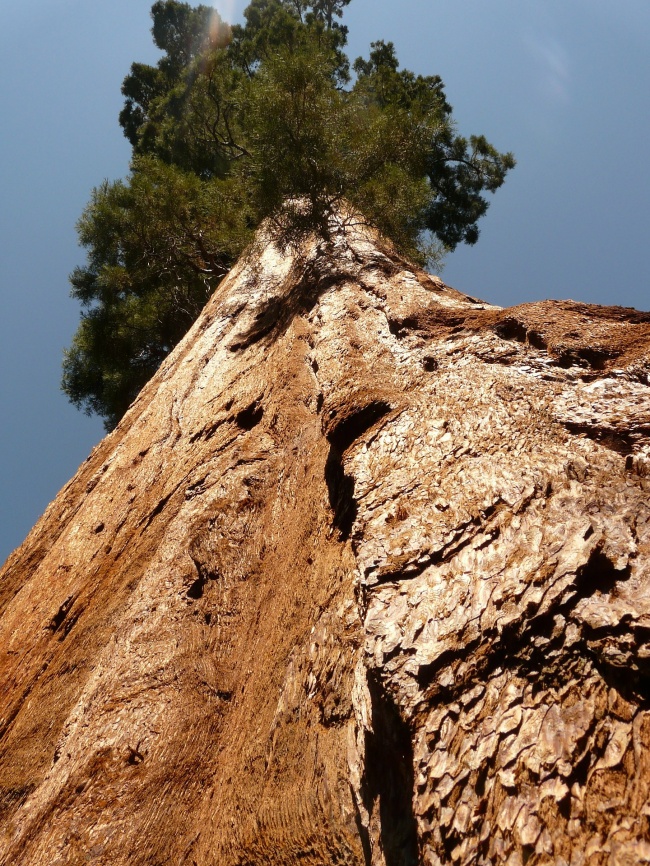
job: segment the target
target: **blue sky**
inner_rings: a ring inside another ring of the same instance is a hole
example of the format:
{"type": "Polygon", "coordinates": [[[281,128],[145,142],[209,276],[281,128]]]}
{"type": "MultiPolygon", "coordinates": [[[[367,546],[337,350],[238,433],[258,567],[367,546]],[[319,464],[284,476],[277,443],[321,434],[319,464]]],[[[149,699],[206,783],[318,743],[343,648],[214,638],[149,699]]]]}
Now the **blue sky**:
{"type": "MultiPolygon", "coordinates": [[[[476,247],[460,249],[448,259],[443,276],[452,285],[503,306],[550,297],[650,308],[647,253],[650,201],[647,143],[650,139],[650,4],[645,0],[463,0],[352,0],[344,18],[350,29],[350,56],[366,53],[372,39],[394,40],[402,64],[421,73],[442,75],[460,133],[484,133],[500,150],[514,150],[519,164],[493,200],[476,247]]],[[[87,418],[70,406],[59,389],[61,355],[78,324],[79,307],[68,296],[67,274],[84,260],[73,227],[95,184],[127,174],[129,149],[116,120],[121,106],[120,84],[132,61],[156,62],[150,35],[149,0],[23,0],[5,6],[0,41],[0,302],[0,563],[24,537],[47,505],[103,435],[100,420],[87,418]]],[[[236,0],[213,3],[227,19],[238,19],[245,4],[236,0]]]]}

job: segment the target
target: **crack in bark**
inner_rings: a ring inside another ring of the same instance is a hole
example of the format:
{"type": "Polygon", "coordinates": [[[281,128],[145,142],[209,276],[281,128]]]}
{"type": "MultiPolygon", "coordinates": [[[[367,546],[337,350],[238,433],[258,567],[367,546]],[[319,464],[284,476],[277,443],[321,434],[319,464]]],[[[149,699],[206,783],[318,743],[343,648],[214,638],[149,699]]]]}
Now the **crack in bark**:
{"type": "Polygon", "coordinates": [[[369,673],[367,681],[371,701],[373,726],[366,734],[366,753],[365,772],[361,791],[365,806],[369,814],[378,809],[380,821],[379,839],[369,840],[367,830],[363,846],[367,866],[376,861],[371,857],[371,842],[380,843],[386,866],[416,866],[419,862],[417,828],[412,799],[414,785],[413,756],[411,736],[408,726],[402,719],[393,701],[383,688],[378,678],[369,673]]]}

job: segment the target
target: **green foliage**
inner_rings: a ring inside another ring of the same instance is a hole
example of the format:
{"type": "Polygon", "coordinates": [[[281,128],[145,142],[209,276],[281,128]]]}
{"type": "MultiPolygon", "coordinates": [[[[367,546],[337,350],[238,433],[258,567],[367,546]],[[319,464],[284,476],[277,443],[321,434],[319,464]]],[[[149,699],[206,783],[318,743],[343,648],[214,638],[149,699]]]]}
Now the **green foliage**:
{"type": "Polygon", "coordinates": [[[370,104],[378,105],[386,114],[398,107],[406,113],[402,116],[426,125],[425,138],[416,149],[423,159],[421,170],[428,183],[427,201],[421,204],[420,227],[434,235],[451,251],[461,242],[475,244],[479,235],[477,221],[486,211],[489,204],[482,194],[485,190],[492,193],[501,186],[507,172],[516,165],[512,153],[501,154],[482,136],[472,136],[469,140],[457,135],[451,117],[451,108],[446,100],[442,80],[437,76],[417,76],[407,70],[400,71],[393,44],[381,42],[372,43],[369,60],[358,59],[353,66],[358,77],[355,89],[365,94],[370,104]]]}
{"type": "Polygon", "coordinates": [[[105,183],[96,189],[77,226],[81,242],[89,251],[87,266],[75,270],[71,276],[72,294],[83,305],[82,322],[63,361],[63,388],[75,405],[105,417],[107,429],[111,429],[169,352],[187,332],[234,259],[250,239],[247,215],[231,179],[200,180],[197,176],[147,156],[135,159],[129,182],[105,183]]]}
{"type": "Polygon", "coordinates": [[[350,0],[252,0],[244,13],[245,25],[228,27],[210,6],[192,7],[177,0],[158,0],[152,8],[154,42],[164,52],[156,67],[134,63],[122,86],[126,101],[119,120],[135,154],[129,179],[97,187],[78,225],[81,243],[88,249],[88,263],[71,274],[72,294],[82,303],[82,322],[64,361],[63,388],[77,406],[103,415],[110,430],[166,355],[188,330],[216,285],[247,244],[255,227],[266,218],[280,243],[291,244],[314,231],[327,240],[332,214],[341,206],[388,236],[402,253],[423,264],[462,242],[473,243],[478,239],[477,221],[487,210],[486,192],[495,192],[515,162],[510,154],[501,154],[480,135],[466,139],[456,134],[441,78],[400,70],[393,43],[373,42],[368,59],[356,59],[352,87],[345,47],[347,30],[338,20],[350,0]]]}
{"type": "Polygon", "coordinates": [[[175,0],[158,0],[152,5],[151,14],[153,21],[152,34],[155,45],[164,53],[156,67],[138,63],[132,64],[131,71],[122,84],[122,92],[125,97],[125,105],[119,117],[124,133],[134,148],[134,153],[148,152],[150,133],[146,128],[151,107],[177,84],[195,57],[211,48],[225,46],[230,38],[230,28],[223,23],[215,10],[203,5],[193,8],[186,3],[175,0]]]}

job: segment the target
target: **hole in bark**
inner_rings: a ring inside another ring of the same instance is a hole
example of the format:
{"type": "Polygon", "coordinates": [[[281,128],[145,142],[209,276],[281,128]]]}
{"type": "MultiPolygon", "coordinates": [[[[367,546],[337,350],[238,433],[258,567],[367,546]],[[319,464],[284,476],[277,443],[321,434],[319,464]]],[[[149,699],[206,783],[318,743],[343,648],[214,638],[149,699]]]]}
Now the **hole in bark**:
{"type": "Polygon", "coordinates": [[[188,598],[195,600],[199,600],[203,595],[203,590],[205,583],[205,579],[200,575],[191,585],[188,590],[186,594],[188,598]]]}
{"type": "Polygon", "coordinates": [[[172,495],[171,493],[161,499],[155,507],[150,513],[147,518],[143,518],[137,526],[144,524],[144,529],[146,529],[158,515],[162,512],[172,495]]]}
{"type": "Polygon", "coordinates": [[[327,437],[331,444],[342,453],[348,449],[355,440],[359,438],[374,424],[392,410],[390,404],[382,400],[374,400],[362,407],[356,407],[347,413],[337,421],[332,423],[327,433],[327,437]]]}
{"type": "MultiPolygon", "coordinates": [[[[197,577],[191,584],[185,593],[186,597],[193,600],[199,600],[203,597],[206,584],[210,581],[214,581],[218,579],[219,575],[213,567],[205,563],[194,553],[190,552],[190,556],[196,569],[197,577]]],[[[205,622],[209,625],[211,616],[206,614],[205,622]]]]}
{"type": "Polygon", "coordinates": [[[539,332],[533,330],[529,330],[527,334],[527,338],[530,345],[534,348],[540,350],[544,350],[547,348],[547,344],[543,337],[539,332]]]}
{"type": "Polygon", "coordinates": [[[417,317],[412,315],[413,316],[407,316],[402,319],[389,318],[388,321],[389,332],[400,340],[407,335],[409,331],[418,329],[419,323],[417,317]]]}
{"type": "Polygon", "coordinates": [[[528,330],[523,322],[509,316],[494,327],[494,332],[501,338],[505,340],[513,340],[522,343],[527,343],[534,348],[541,350],[547,349],[547,343],[542,334],[534,330],[528,330]]]}
{"type": "Polygon", "coordinates": [[[242,430],[249,431],[253,429],[261,420],[263,416],[263,409],[256,400],[250,405],[236,414],[235,419],[236,423],[242,430]]]}
{"type": "Polygon", "coordinates": [[[61,604],[57,612],[50,621],[47,628],[53,632],[56,632],[63,624],[70,611],[75,600],[75,596],[71,595],[61,604]]]}
{"type": "Polygon", "coordinates": [[[386,866],[418,866],[417,828],[412,804],[414,784],[412,743],[408,726],[401,718],[393,702],[379,684],[370,677],[368,683],[372,704],[373,731],[367,734],[366,745],[366,776],[368,807],[372,808],[378,801],[381,824],[381,839],[386,866]]]}
{"type": "Polygon", "coordinates": [[[559,352],[555,365],[563,369],[568,369],[575,366],[584,367],[588,366],[588,362],[581,358],[578,352],[570,349],[559,352]]]}
{"type": "Polygon", "coordinates": [[[513,318],[507,318],[495,325],[494,332],[500,337],[505,340],[513,340],[524,343],[526,342],[527,330],[523,323],[513,318]]]}
{"type": "Polygon", "coordinates": [[[567,369],[574,366],[583,367],[591,367],[592,369],[600,371],[606,369],[607,362],[616,358],[620,355],[619,351],[600,348],[585,347],[577,349],[569,348],[560,350],[556,361],[556,365],[562,368],[567,369]]]}
{"type": "Polygon", "coordinates": [[[132,746],[127,746],[127,751],[126,762],[131,765],[137,765],[143,762],[145,758],[145,754],[140,751],[140,741],[134,749],[132,746]]]}
{"type": "Polygon", "coordinates": [[[438,364],[437,360],[433,357],[426,357],[422,359],[422,365],[425,371],[430,372],[435,372],[438,368],[438,364]]]}
{"type": "Polygon", "coordinates": [[[349,539],[357,512],[357,505],[354,499],[354,478],[345,474],[343,466],[343,454],[348,448],[382,417],[391,411],[391,406],[386,401],[374,400],[362,407],[356,407],[336,421],[336,411],[331,412],[327,438],[331,444],[325,467],[325,479],[328,490],[330,505],[334,514],[333,525],[339,530],[341,540],[349,539]]]}
{"type": "Polygon", "coordinates": [[[228,702],[232,700],[233,696],[233,692],[231,690],[227,690],[215,689],[215,696],[224,702],[228,702]]]}
{"type": "Polygon", "coordinates": [[[333,526],[339,530],[341,540],[347,540],[350,536],[358,508],[354,496],[354,478],[345,474],[342,464],[342,456],[339,450],[332,445],[325,466],[325,479],[328,491],[329,500],[333,515],[333,526]]]}

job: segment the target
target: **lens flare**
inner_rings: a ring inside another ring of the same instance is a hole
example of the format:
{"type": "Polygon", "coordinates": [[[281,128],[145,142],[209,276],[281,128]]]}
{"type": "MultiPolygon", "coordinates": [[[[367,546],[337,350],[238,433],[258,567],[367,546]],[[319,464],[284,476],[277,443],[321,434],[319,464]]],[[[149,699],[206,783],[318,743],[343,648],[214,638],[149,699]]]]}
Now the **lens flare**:
{"type": "Polygon", "coordinates": [[[234,22],[234,17],[236,10],[237,0],[219,0],[210,4],[216,14],[211,15],[205,35],[206,42],[213,47],[225,47],[230,40],[231,34],[231,26],[234,22]]]}
{"type": "Polygon", "coordinates": [[[545,98],[551,102],[558,103],[566,103],[570,101],[570,71],[567,53],[557,39],[550,36],[537,33],[529,35],[526,41],[528,50],[536,62],[540,89],[545,98]]]}
{"type": "Polygon", "coordinates": [[[220,16],[216,15],[211,17],[208,29],[208,38],[211,46],[218,46],[220,47],[226,44],[228,40],[229,26],[220,16]]]}
{"type": "Polygon", "coordinates": [[[235,16],[238,11],[239,3],[235,0],[218,0],[218,2],[214,2],[211,4],[219,14],[222,20],[227,23],[230,24],[234,23],[235,16]]]}

